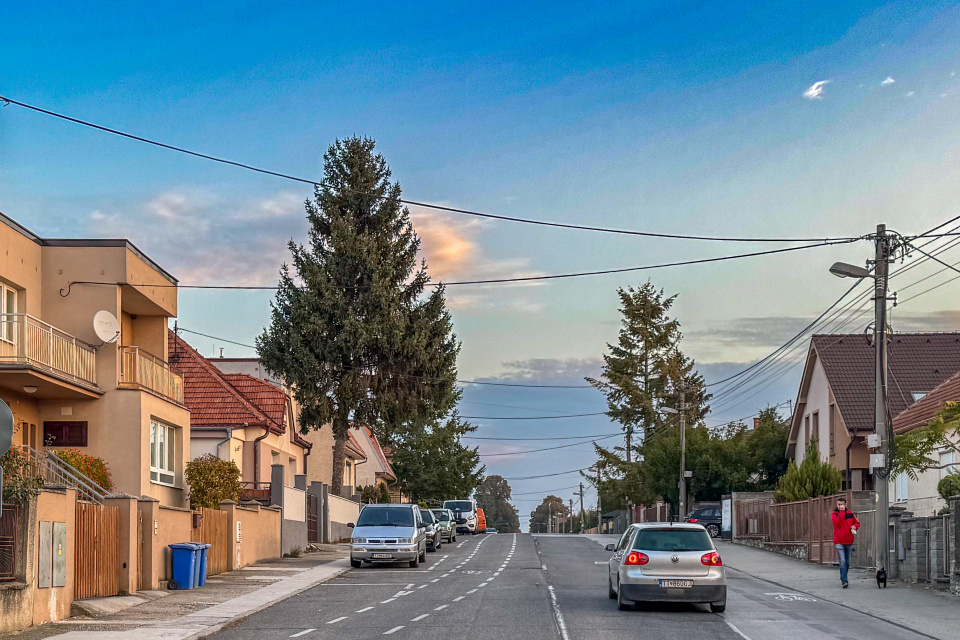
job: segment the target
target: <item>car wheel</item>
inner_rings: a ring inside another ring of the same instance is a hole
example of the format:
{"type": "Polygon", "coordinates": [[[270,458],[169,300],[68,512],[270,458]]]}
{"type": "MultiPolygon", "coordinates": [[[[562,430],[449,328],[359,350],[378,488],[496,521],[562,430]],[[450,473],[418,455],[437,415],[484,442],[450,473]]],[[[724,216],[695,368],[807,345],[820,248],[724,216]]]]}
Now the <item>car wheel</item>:
{"type": "Polygon", "coordinates": [[[716,538],[720,536],[720,529],[718,525],[714,524],[710,524],[705,527],[707,531],[711,537],[716,538]]]}
{"type": "Polygon", "coordinates": [[[634,606],[633,601],[625,600],[622,595],[622,589],[618,589],[617,599],[618,603],[618,609],[621,611],[633,610],[634,606]]]}
{"type": "Polygon", "coordinates": [[[350,563],[353,568],[359,568],[361,567],[363,563],[361,560],[357,560],[351,559],[350,563]]]}
{"type": "Polygon", "coordinates": [[[608,574],[608,597],[611,599],[617,599],[617,594],[613,589],[612,585],[612,581],[608,574]]]}
{"type": "Polygon", "coordinates": [[[418,553],[418,556],[413,560],[409,561],[409,567],[412,568],[416,568],[419,566],[420,560],[420,556],[418,553]]]}
{"type": "Polygon", "coordinates": [[[710,608],[711,612],[719,614],[724,612],[726,608],[726,604],[717,604],[711,603],[710,608]]]}
{"type": "Polygon", "coordinates": [[[435,543],[431,543],[430,545],[429,543],[426,550],[429,552],[436,552],[437,548],[435,543]]]}

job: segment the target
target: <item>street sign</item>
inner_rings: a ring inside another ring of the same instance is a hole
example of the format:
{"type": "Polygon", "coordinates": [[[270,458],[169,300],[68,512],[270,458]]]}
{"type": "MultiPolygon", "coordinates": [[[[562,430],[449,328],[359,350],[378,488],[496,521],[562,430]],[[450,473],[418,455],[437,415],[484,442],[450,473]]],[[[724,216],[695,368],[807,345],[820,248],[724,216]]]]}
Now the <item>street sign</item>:
{"type": "Polygon", "coordinates": [[[13,430],[13,415],[11,410],[7,404],[0,398],[0,455],[5,454],[12,444],[13,430]]]}

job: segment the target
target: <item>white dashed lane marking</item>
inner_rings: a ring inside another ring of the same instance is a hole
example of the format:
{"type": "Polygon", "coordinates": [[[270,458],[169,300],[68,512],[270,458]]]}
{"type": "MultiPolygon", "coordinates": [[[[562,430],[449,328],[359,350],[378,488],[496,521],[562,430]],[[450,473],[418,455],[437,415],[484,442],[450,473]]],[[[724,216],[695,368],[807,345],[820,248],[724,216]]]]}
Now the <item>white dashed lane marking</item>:
{"type": "Polygon", "coordinates": [[[288,637],[292,638],[295,638],[303,636],[314,631],[316,631],[316,628],[311,628],[294,634],[288,637]]]}
{"type": "Polygon", "coordinates": [[[434,611],[439,611],[444,609],[448,607],[450,605],[446,604],[444,604],[435,608],[434,611]]]}
{"type": "Polygon", "coordinates": [[[429,617],[430,614],[422,614],[418,616],[412,619],[411,618],[411,622],[416,622],[424,619],[428,617],[429,617]]]}
{"type": "Polygon", "coordinates": [[[337,618],[336,618],[327,622],[327,624],[334,624],[347,619],[347,616],[342,616],[337,618]]]}
{"type": "Polygon", "coordinates": [[[404,626],[400,625],[402,626],[397,626],[389,630],[384,632],[383,635],[390,635],[404,628],[404,626]]]}

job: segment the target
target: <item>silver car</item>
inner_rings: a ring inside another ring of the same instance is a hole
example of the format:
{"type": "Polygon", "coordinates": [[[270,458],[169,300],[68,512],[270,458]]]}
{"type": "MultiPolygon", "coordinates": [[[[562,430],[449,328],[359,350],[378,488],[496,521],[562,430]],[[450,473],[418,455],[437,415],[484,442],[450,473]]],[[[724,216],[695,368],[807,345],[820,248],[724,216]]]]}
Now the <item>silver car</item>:
{"type": "Polygon", "coordinates": [[[351,567],[360,568],[363,563],[384,563],[407,562],[413,569],[426,560],[427,544],[426,525],[423,521],[418,506],[414,504],[369,504],[361,510],[356,524],[352,523],[347,524],[353,529],[351,544],[351,567]]]}
{"type": "Polygon", "coordinates": [[[636,602],[669,602],[708,603],[715,614],[725,611],[727,591],[724,568],[720,557],[706,529],[702,525],[685,523],[645,523],[631,525],[616,544],[607,544],[606,549],[614,553],[608,564],[608,582],[609,598],[618,600],[619,610],[631,609],[636,602]]]}

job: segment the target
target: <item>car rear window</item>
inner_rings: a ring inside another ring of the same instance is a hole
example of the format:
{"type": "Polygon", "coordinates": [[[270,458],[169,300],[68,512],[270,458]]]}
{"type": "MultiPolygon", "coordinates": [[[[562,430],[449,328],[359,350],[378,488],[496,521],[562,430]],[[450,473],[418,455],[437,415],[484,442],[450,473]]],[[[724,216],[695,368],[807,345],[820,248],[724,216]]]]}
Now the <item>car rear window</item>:
{"type": "Polygon", "coordinates": [[[675,528],[673,529],[643,529],[638,533],[633,546],[633,550],[674,552],[691,551],[705,551],[713,549],[708,532],[699,530],[675,528]]]}
{"type": "Polygon", "coordinates": [[[410,527],[414,526],[414,518],[413,511],[408,507],[368,507],[361,510],[357,523],[357,527],[366,526],[399,526],[410,527]]]}
{"type": "Polygon", "coordinates": [[[445,522],[450,520],[450,518],[449,514],[445,511],[441,511],[439,512],[433,512],[436,517],[442,522],[445,522]]]}

